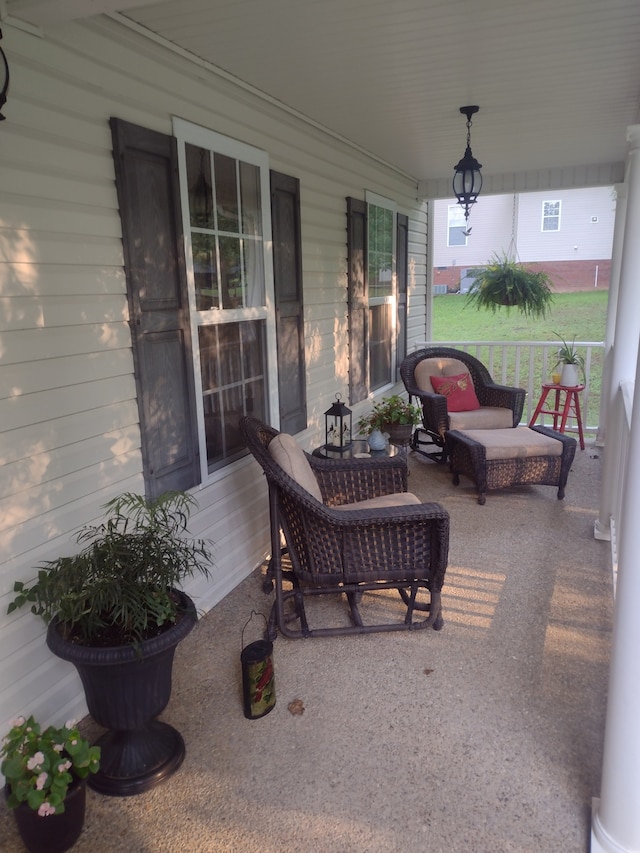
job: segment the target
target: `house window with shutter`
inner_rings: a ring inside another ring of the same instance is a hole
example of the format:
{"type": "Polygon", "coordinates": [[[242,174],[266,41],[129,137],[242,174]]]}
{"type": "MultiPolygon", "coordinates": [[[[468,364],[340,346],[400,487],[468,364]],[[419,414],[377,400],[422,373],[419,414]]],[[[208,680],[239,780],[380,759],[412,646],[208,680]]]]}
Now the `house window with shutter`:
{"type": "Polygon", "coordinates": [[[270,194],[267,156],[264,152],[180,120],[175,120],[174,129],[177,140],[181,203],[190,316],[202,480],[246,452],[238,428],[239,417],[248,414],[270,422],[277,418],[272,407],[278,400],[271,392],[277,385],[276,367],[269,355],[276,352],[273,301],[272,263],[270,253],[270,194]]]}
{"type": "Polygon", "coordinates": [[[347,197],[347,233],[350,402],[354,403],[366,398],[368,394],[396,381],[399,363],[406,352],[406,325],[408,270],[408,217],[396,213],[396,205],[389,200],[368,192],[365,201],[347,197]]]}
{"type": "Polygon", "coordinates": [[[543,201],[542,206],[542,226],[541,230],[544,232],[556,231],[560,231],[560,224],[561,202],[559,201],[543,201]]]}

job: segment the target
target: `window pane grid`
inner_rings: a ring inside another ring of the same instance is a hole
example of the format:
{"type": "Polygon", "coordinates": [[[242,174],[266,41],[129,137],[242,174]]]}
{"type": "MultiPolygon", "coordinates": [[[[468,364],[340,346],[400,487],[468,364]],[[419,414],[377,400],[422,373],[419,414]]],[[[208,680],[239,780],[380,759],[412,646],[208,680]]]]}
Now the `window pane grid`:
{"type": "Polygon", "coordinates": [[[370,204],[368,222],[368,271],[369,293],[370,298],[391,295],[393,288],[392,276],[393,262],[393,214],[391,210],[370,204]]]}
{"type": "Polygon", "coordinates": [[[372,391],[388,383],[391,369],[391,343],[392,337],[391,304],[386,303],[370,307],[370,383],[372,391]]]}
{"type": "Polygon", "coordinates": [[[369,202],[367,210],[368,232],[368,249],[367,253],[368,273],[369,333],[369,390],[376,390],[392,381],[392,363],[394,358],[393,335],[394,300],[394,213],[391,209],[369,202]]]}
{"type": "Polygon", "coordinates": [[[243,414],[250,414],[266,420],[267,384],[265,342],[265,321],[242,322],[199,326],[199,340],[205,437],[208,471],[213,471],[243,454],[245,449],[238,430],[238,421],[243,414]]]}
{"type": "Polygon", "coordinates": [[[560,217],[561,201],[544,201],[542,211],[542,231],[560,231],[560,217]]]}
{"type": "Polygon", "coordinates": [[[268,175],[268,159],[265,152],[176,118],[174,122],[180,147],[179,159],[193,351],[196,375],[198,430],[203,481],[247,453],[239,433],[239,419],[247,413],[269,422],[277,404],[277,395],[273,390],[273,370],[267,354],[275,349],[275,326],[272,305],[266,298],[273,282],[265,264],[270,234],[268,175]]]}
{"type": "Polygon", "coordinates": [[[187,171],[188,198],[196,305],[196,311],[206,311],[213,308],[232,309],[265,305],[262,222],[260,180],[260,170],[257,166],[186,143],[185,147],[187,171]]]}

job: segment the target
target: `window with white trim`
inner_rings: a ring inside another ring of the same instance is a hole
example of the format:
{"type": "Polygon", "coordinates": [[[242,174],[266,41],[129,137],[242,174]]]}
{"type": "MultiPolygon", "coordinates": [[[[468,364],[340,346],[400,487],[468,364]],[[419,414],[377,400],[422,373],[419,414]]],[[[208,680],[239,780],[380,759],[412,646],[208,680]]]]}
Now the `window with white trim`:
{"type": "Polygon", "coordinates": [[[447,246],[463,246],[467,245],[467,237],[465,233],[467,225],[464,215],[464,209],[458,204],[453,204],[448,206],[447,239],[447,246]]]}
{"type": "Polygon", "coordinates": [[[560,231],[560,225],[561,201],[557,200],[558,201],[543,201],[542,206],[542,227],[541,229],[543,232],[560,231]]]}
{"type": "Polygon", "coordinates": [[[202,481],[206,481],[213,473],[244,454],[244,446],[238,428],[239,417],[246,414],[277,423],[277,396],[276,365],[269,356],[276,351],[271,252],[271,232],[268,158],[265,152],[176,118],[173,129],[177,140],[186,265],[191,323],[202,481]]]}
{"type": "Polygon", "coordinates": [[[367,192],[368,254],[369,353],[369,390],[373,391],[391,383],[395,374],[396,342],[396,293],[395,270],[396,209],[394,204],[388,200],[367,192]]]}

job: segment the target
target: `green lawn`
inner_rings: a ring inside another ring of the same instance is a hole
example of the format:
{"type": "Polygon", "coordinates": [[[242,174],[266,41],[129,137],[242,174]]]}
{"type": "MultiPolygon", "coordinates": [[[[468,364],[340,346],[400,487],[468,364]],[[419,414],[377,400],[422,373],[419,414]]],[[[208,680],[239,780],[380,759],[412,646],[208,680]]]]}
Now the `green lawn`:
{"type": "Polygon", "coordinates": [[[467,304],[465,296],[454,294],[434,297],[433,341],[456,340],[555,340],[558,334],[565,338],[586,341],[603,341],[605,333],[608,291],[595,290],[582,292],[555,294],[551,309],[544,320],[533,320],[525,317],[514,309],[500,308],[495,314],[485,310],[480,311],[467,304]]]}
{"type": "MultiPolygon", "coordinates": [[[[514,309],[499,309],[494,315],[491,311],[479,310],[467,304],[465,296],[453,294],[434,297],[433,341],[555,341],[560,336],[570,341],[603,342],[605,333],[608,291],[594,291],[555,294],[552,306],[545,319],[537,320],[526,318],[514,309]]],[[[590,427],[597,426],[600,402],[603,350],[594,350],[591,363],[589,396],[587,400],[588,410],[587,422],[590,427]]],[[[554,362],[552,356],[545,371],[541,362],[536,362],[532,372],[531,396],[534,404],[543,381],[548,381],[554,362]]],[[[526,369],[521,363],[519,379],[516,379],[515,353],[509,353],[514,360],[505,366],[507,384],[527,385],[526,369]]],[[[492,373],[497,382],[501,380],[502,363],[501,354],[496,352],[492,373]]],[[[486,364],[488,359],[488,349],[473,352],[486,364]]]]}

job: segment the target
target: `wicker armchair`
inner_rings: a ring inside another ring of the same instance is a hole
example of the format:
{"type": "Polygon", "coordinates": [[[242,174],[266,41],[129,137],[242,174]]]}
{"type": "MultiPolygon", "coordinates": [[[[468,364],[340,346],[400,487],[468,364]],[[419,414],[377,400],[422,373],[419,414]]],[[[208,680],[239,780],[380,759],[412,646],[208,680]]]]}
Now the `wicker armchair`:
{"type": "Polygon", "coordinates": [[[475,357],[463,351],[441,346],[433,346],[417,350],[405,357],[399,370],[410,400],[415,397],[422,406],[423,422],[413,433],[411,444],[412,449],[442,464],[448,459],[445,438],[448,430],[491,429],[517,427],[522,415],[526,393],[524,389],[496,384],[485,366],[475,357]],[[469,372],[481,409],[468,412],[448,412],[446,397],[434,392],[429,379],[429,374],[451,375],[469,372]]]}
{"type": "Polygon", "coordinates": [[[442,627],[441,592],[448,559],[449,514],[437,503],[423,503],[406,491],[407,468],[404,456],[375,460],[318,458],[299,450],[319,487],[320,500],[304,488],[275,461],[268,445],[278,437],[292,439],[253,418],[243,417],[239,423],[245,442],[265,472],[269,489],[271,532],[271,569],[275,585],[275,600],[270,619],[270,635],[275,637],[276,629],[289,638],[307,637],[442,627]],[[345,594],[351,623],[311,628],[305,606],[311,596],[345,594]],[[373,599],[375,610],[397,620],[365,625],[361,612],[373,599]],[[402,600],[398,622],[396,600],[385,601],[366,593],[396,589],[402,600]],[[365,504],[347,509],[345,505],[367,500],[365,504]],[[416,618],[416,611],[428,612],[427,618],[416,618]]]}

